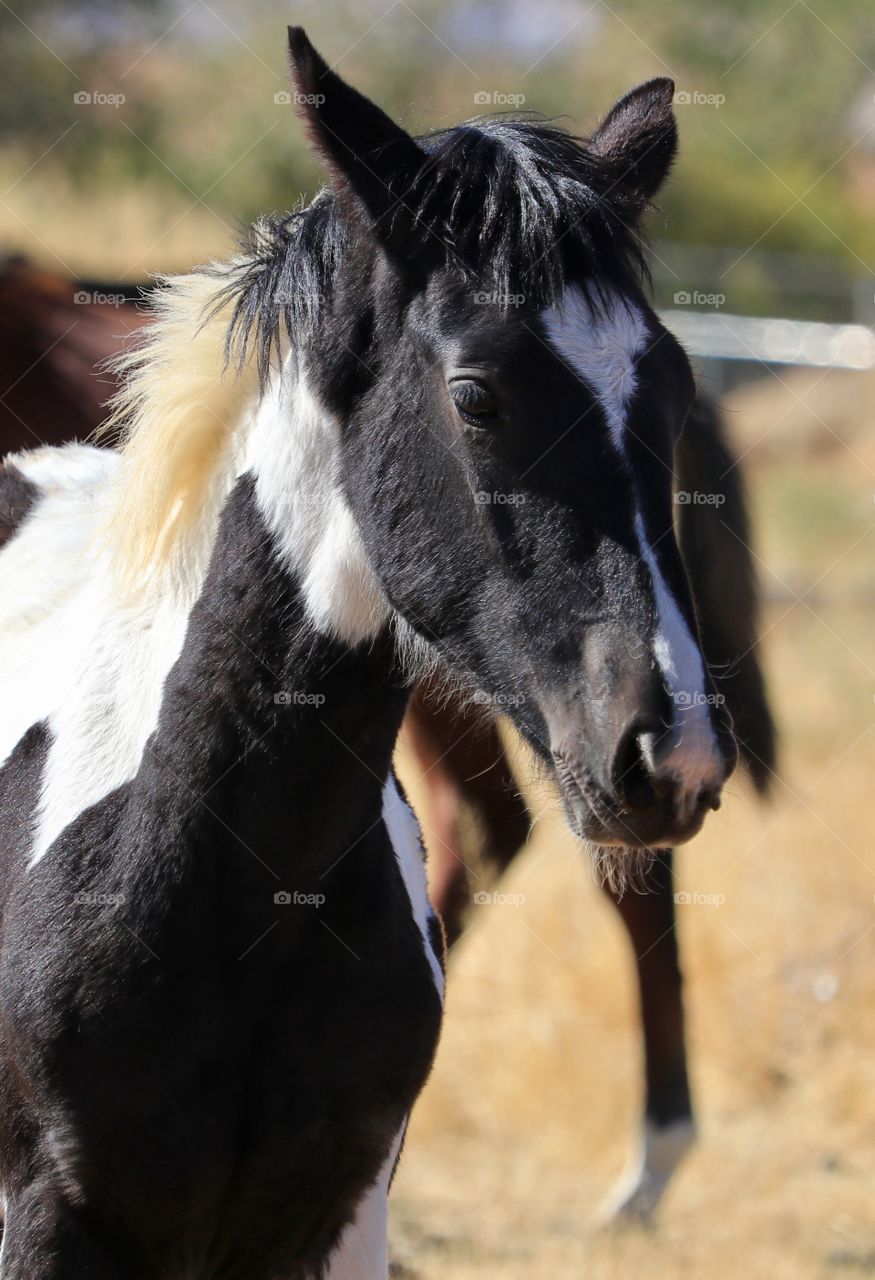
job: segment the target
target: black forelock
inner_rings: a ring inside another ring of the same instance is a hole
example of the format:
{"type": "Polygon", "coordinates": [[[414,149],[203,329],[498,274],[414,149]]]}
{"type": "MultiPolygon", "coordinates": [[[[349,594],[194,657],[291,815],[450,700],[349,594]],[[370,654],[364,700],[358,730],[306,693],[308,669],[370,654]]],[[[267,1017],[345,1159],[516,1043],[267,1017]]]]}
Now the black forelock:
{"type": "MultiPolygon", "coordinates": [[[[636,224],[641,202],[620,184],[607,161],[557,125],[539,118],[482,118],[416,139],[429,158],[407,192],[401,193],[392,218],[405,220],[411,252],[454,274],[472,289],[491,291],[498,306],[523,304],[536,310],[556,303],[569,283],[581,284],[595,304],[610,288],[624,290],[646,278],[645,248],[636,224]]],[[[227,348],[241,359],[253,345],[261,379],[266,380],[273,355],[285,336],[294,344],[316,331],[324,302],[331,296],[340,265],[356,240],[348,202],[326,189],[308,206],[262,219],[246,232],[242,253],[221,296],[235,301],[227,348]]]]}
{"type": "Polygon", "coordinates": [[[633,226],[641,205],[619,182],[606,161],[587,148],[586,142],[545,119],[499,117],[474,120],[419,140],[430,160],[410,194],[422,235],[443,241],[447,267],[457,266],[477,289],[490,288],[500,297],[523,293],[528,306],[541,307],[555,304],[571,279],[597,294],[607,285],[622,286],[647,273],[641,241],[633,226]]]}

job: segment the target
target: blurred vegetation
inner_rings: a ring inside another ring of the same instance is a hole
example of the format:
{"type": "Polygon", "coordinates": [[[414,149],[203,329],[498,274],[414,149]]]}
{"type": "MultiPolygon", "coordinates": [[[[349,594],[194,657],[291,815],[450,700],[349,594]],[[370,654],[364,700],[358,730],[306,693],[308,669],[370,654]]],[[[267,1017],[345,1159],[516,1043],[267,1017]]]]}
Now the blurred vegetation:
{"type": "Polygon", "coordinates": [[[483,111],[475,95],[524,95],[524,108],[566,117],[569,127],[587,131],[620,93],[649,75],[670,74],[693,101],[678,105],[683,154],[650,229],[656,238],[696,246],[730,246],[724,292],[739,289],[742,310],[769,310],[794,268],[788,259],[775,281],[762,278],[763,250],[820,255],[820,269],[838,283],[835,302],[795,300],[799,314],[840,314],[844,279],[863,281],[871,296],[875,249],[875,28],[862,5],[832,0],[711,3],[683,0],[584,5],[570,0],[458,0],[336,0],[301,0],[281,12],[273,0],[250,0],[246,7],[226,0],[123,0],[92,3],[12,0],[0,7],[0,34],[6,54],[0,90],[0,235],[10,244],[28,224],[51,251],[76,260],[76,243],[54,244],[63,217],[111,219],[112,202],[132,191],[170,223],[194,208],[197,233],[208,245],[224,227],[313,192],[320,179],[287,102],[274,100],[285,88],[285,23],[301,21],[337,69],[417,131],[439,126],[483,111]],[[95,99],[98,95],[125,95],[122,103],[95,99]]]}

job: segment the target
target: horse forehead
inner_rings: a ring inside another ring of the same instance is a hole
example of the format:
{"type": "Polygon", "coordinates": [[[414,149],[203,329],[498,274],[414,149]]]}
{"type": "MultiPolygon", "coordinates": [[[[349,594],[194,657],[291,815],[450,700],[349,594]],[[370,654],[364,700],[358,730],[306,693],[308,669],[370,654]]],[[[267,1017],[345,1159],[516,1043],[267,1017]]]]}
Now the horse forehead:
{"type": "Polygon", "coordinates": [[[637,385],[637,361],[646,350],[651,339],[646,319],[640,307],[617,292],[600,299],[598,306],[592,306],[579,286],[571,286],[565,292],[561,300],[541,313],[541,320],[549,342],[572,371],[588,385],[600,401],[616,444],[622,448],[622,434],[628,409],[637,385]]]}

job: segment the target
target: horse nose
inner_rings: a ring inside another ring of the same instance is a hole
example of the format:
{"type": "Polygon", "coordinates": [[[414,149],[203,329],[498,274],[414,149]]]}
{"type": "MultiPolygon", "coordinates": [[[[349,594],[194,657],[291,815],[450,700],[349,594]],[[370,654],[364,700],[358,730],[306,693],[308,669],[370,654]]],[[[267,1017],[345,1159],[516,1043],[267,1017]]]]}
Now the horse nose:
{"type": "Polygon", "coordinates": [[[627,811],[636,814],[655,811],[683,820],[706,810],[719,808],[726,767],[710,726],[690,726],[688,734],[662,724],[642,724],[640,720],[633,720],[625,728],[617,742],[611,762],[609,776],[613,793],[627,811]]]}

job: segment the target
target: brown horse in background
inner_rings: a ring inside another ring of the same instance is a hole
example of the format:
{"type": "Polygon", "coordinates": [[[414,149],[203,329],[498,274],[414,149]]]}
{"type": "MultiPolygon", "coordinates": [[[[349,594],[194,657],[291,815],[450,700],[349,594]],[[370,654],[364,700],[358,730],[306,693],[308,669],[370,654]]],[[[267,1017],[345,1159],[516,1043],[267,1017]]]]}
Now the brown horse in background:
{"type": "Polygon", "coordinates": [[[76,280],[34,266],[21,256],[0,257],[0,456],[14,449],[60,444],[89,436],[105,416],[104,405],[115,389],[115,379],[101,368],[103,362],[120,350],[130,334],[141,327],[146,317],[134,305],[144,294],[138,286],[103,286],[76,280]]]}
{"type": "MultiPolygon", "coordinates": [[[[149,319],[136,304],[147,296],[147,287],[73,280],[12,257],[0,260],[0,453],[88,437],[100,424],[116,382],[104,366],[149,319]]],[[[722,494],[722,505],[678,504],[679,544],[693,585],[702,642],[718,690],[732,715],[742,758],[758,792],[766,791],[775,759],[774,731],[756,650],[757,598],[741,479],[715,408],[700,398],[675,451],[677,491],[722,494]]],[[[461,840],[461,818],[466,809],[480,832],[479,860],[486,879],[499,877],[526,843],[531,824],[496,724],[440,696],[433,684],[418,689],[405,724],[406,740],[429,789],[429,872],[433,901],[452,945],[461,935],[470,898],[468,869],[472,856],[461,840]]],[[[644,1138],[640,1158],[613,1200],[613,1210],[642,1216],[652,1212],[695,1134],[687,1066],[671,852],[655,859],[645,891],[620,893],[605,887],[626,928],[636,959],[645,1050],[646,1090],[644,1138]]]]}

